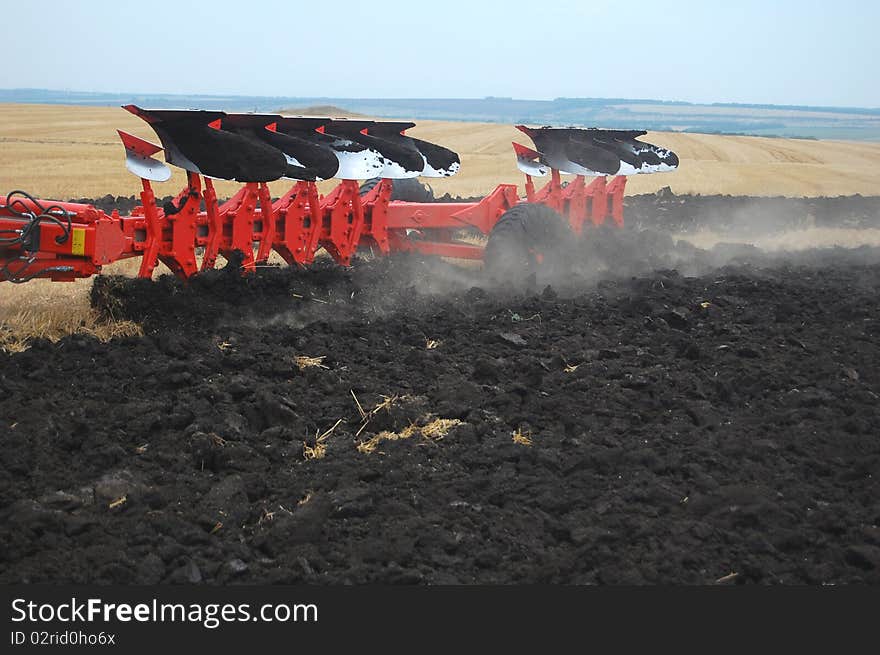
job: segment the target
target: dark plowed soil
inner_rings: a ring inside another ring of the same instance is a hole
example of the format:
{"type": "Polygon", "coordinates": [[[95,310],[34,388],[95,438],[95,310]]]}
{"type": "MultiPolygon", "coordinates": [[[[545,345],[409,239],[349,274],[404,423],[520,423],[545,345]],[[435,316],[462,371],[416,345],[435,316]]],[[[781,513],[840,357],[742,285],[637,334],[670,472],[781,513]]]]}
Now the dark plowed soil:
{"type": "MultiPolygon", "coordinates": [[[[748,248],[724,246],[706,252],[673,242],[665,231],[601,235],[605,264],[597,268],[595,251],[571,278],[522,290],[488,288],[480,271],[400,257],[359,263],[349,271],[325,263],[305,272],[265,269],[249,280],[220,270],[191,282],[103,279],[94,287],[95,304],[107,312],[143,321],[147,336],[103,344],[79,335],[0,359],[0,582],[197,583],[715,583],[880,583],[880,251],[867,248],[770,256],[748,248]],[[323,358],[318,365],[298,367],[300,356],[323,358]]],[[[694,219],[685,208],[665,221],[676,230],[694,219]]],[[[865,225],[876,221],[876,203],[858,215],[865,225]]]]}

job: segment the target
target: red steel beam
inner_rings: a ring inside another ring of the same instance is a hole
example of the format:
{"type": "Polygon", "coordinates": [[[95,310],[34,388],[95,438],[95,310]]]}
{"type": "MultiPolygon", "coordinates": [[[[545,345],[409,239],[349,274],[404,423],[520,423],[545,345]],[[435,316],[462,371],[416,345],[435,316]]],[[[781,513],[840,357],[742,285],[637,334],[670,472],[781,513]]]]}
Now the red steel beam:
{"type": "Polygon", "coordinates": [[[160,260],[183,279],[214,266],[219,253],[229,258],[237,251],[244,253],[243,270],[253,271],[256,263],[266,261],[272,249],[291,265],[311,264],[317,249],[322,246],[342,265],[349,265],[358,247],[371,246],[383,254],[405,249],[431,255],[472,259],[482,258],[483,247],[455,241],[456,230],[471,227],[487,235],[504,212],[523,200],[544,203],[566,216],[577,234],[586,220],[601,225],[610,213],[617,226],[623,226],[623,196],[627,178],[618,176],[608,183],[602,176],[587,184],[580,175],[563,187],[558,170],[553,170],[549,183],[536,191],[529,175],[526,180],[526,198],[520,199],[515,185],[503,184],[476,203],[415,203],[391,201],[392,181],[383,180],[361,198],[356,181],[344,181],[322,198],[313,182],[299,182],[273,203],[266,183],[247,183],[225,203],[219,205],[211,179],[189,172],[186,184],[170,207],[158,208],[150,182],[142,179],[141,205],[128,216],[104,213],[90,205],[18,198],[8,208],[0,197],[0,280],[37,277],[67,280],[96,274],[104,264],[141,255],[140,276],[149,278],[160,260]],[[32,252],[13,242],[15,234],[29,224],[23,212],[37,213],[50,206],[66,213],[60,224],[46,218],[39,223],[39,247],[32,252]],[[200,266],[196,256],[196,248],[205,249],[200,266]],[[69,217],[71,227],[67,235],[66,221],[69,217]],[[414,230],[420,238],[409,238],[414,230]]]}

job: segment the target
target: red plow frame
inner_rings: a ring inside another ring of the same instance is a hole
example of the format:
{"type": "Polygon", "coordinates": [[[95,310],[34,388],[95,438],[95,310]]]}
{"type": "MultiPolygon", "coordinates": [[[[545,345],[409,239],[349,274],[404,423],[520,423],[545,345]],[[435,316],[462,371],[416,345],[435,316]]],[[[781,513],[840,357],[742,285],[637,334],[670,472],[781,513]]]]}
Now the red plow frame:
{"type": "Polygon", "coordinates": [[[610,216],[618,227],[623,225],[623,198],[627,177],[597,177],[590,182],[579,174],[565,186],[554,168],[546,185],[536,189],[531,176],[526,174],[525,197],[520,198],[515,185],[502,184],[478,202],[422,203],[391,201],[393,180],[384,179],[362,197],[356,180],[342,180],[328,195],[321,196],[314,181],[299,181],[273,202],[267,183],[249,182],[224,203],[219,202],[211,179],[188,171],[187,185],[176,197],[172,206],[159,207],[150,181],[142,178],[141,204],[130,215],[108,214],[91,205],[38,200],[22,194],[0,198],[0,236],[18,233],[20,237],[0,240],[0,281],[22,282],[39,277],[65,282],[99,273],[104,264],[140,256],[139,277],[150,277],[160,261],[183,280],[214,266],[219,254],[228,258],[238,251],[243,254],[242,267],[246,274],[267,261],[273,249],[290,265],[307,266],[321,247],[339,264],[348,266],[359,247],[384,255],[404,251],[463,259],[482,259],[484,247],[457,240],[460,229],[471,229],[487,235],[504,212],[520,202],[544,203],[568,219],[574,232],[580,234],[586,224],[602,225],[610,216]]]}

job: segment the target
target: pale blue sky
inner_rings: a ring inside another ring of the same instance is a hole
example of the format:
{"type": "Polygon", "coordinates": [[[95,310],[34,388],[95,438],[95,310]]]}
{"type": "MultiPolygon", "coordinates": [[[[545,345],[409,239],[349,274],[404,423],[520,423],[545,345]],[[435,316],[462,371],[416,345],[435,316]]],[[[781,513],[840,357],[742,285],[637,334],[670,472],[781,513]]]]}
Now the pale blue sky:
{"type": "Polygon", "coordinates": [[[491,95],[538,99],[561,97],[620,97],[694,101],[880,107],[880,38],[880,1],[746,0],[726,2],[686,0],[545,0],[493,2],[438,0],[309,1],[222,0],[200,3],[177,0],[1,1],[4,32],[0,69],[0,88],[30,87],[86,91],[344,97],[480,97],[491,95]]]}

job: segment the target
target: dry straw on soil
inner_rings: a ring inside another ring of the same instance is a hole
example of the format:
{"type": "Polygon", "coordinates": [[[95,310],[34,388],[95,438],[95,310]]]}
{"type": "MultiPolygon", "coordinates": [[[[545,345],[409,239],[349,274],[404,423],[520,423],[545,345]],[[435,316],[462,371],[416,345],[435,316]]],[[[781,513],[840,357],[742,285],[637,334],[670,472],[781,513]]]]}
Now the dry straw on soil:
{"type": "Polygon", "coordinates": [[[516,444],[529,447],[533,445],[532,435],[531,431],[523,431],[521,427],[518,427],[512,434],[512,441],[516,444]]]}
{"type": "Polygon", "coordinates": [[[307,442],[303,444],[303,453],[304,459],[323,459],[327,453],[327,440],[343,421],[343,419],[338,419],[334,425],[324,432],[320,434],[316,433],[314,441],[314,445],[309,445],[307,442]]]}
{"type": "Polygon", "coordinates": [[[451,429],[461,424],[461,420],[455,419],[434,418],[421,426],[414,424],[408,426],[398,432],[388,431],[382,431],[372,437],[357,444],[357,450],[362,453],[369,454],[376,452],[382,442],[391,441],[405,440],[418,435],[429,441],[437,441],[443,439],[451,429]]]}
{"type": "Polygon", "coordinates": [[[326,356],[312,357],[301,355],[294,358],[296,364],[300,371],[314,367],[326,369],[329,368],[322,363],[326,356]]]}

